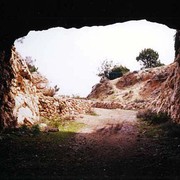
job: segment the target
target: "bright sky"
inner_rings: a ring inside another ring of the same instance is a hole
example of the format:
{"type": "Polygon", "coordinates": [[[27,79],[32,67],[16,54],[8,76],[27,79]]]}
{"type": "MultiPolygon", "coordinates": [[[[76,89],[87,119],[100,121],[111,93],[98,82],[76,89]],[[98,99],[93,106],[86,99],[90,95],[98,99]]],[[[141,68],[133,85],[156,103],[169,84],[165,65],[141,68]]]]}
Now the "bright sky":
{"type": "Polygon", "coordinates": [[[99,82],[100,78],[96,75],[98,72],[98,68],[104,60],[112,60],[115,64],[117,63],[127,67],[132,71],[140,69],[140,66],[136,59],[142,49],[147,48],[151,48],[159,53],[159,58],[163,64],[170,64],[174,59],[174,38],[175,30],[171,29],[164,25],[150,22],[143,20],[138,21],[130,21],[123,23],[117,23],[112,25],[102,26],[84,27],[79,29],[73,28],[67,29],[60,27],[42,31],[30,31],[25,38],[22,43],[15,41],[16,50],[21,54],[22,57],[30,56],[34,59],[36,59],[35,65],[39,68],[38,70],[49,79],[52,85],[58,85],[60,88],[59,94],[64,95],[79,95],[85,98],[91,91],[92,86],[99,82]]]}

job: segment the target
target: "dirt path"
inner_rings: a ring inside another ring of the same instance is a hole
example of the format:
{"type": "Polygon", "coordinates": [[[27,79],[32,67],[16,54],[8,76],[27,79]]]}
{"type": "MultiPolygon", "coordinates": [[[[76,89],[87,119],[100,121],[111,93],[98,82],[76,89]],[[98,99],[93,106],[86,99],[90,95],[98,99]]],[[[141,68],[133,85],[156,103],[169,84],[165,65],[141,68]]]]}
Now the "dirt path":
{"type": "Polygon", "coordinates": [[[138,126],[138,122],[136,116],[136,111],[115,109],[111,110],[94,108],[94,110],[96,115],[84,115],[83,117],[76,119],[76,121],[82,123],[87,125],[83,128],[71,139],[70,144],[71,150],[70,155],[70,159],[76,159],[74,162],[76,169],[77,175],[80,171],[80,173],[83,178],[87,177],[88,179],[101,178],[115,178],[129,177],[129,178],[134,176],[139,177],[143,170],[142,166],[143,167],[147,166],[146,161],[147,160],[143,161],[141,156],[146,152],[146,159],[155,152],[150,148],[149,150],[148,140],[142,140],[139,133],[138,126]],[[141,163],[139,168],[139,162],[141,163]]]}
{"type": "Polygon", "coordinates": [[[75,139],[76,143],[81,144],[82,140],[82,139],[86,139],[86,146],[92,146],[93,143],[93,148],[96,149],[96,154],[100,154],[109,155],[113,153],[112,149],[116,150],[122,153],[124,153],[121,151],[126,151],[126,154],[130,147],[132,147],[137,141],[138,135],[138,131],[137,126],[138,124],[136,116],[136,111],[127,110],[113,109],[114,110],[107,109],[103,109],[95,108],[94,111],[96,115],[92,116],[93,115],[84,115],[83,118],[75,120],[78,122],[86,124],[85,128],[82,128],[75,137],[75,139]]]}
{"type": "Polygon", "coordinates": [[[129,123],[133,125],[137,123],[136,115],[136,111],[129,110],[113,109],[106,109],[94,108],[95,115],[83,115],[83,118],[75,120],[78,122],[80,122],[85,124],[88,126],[84,129],[81,129],[80,133],[91,133],[102,130],[103,129],[108,129],[110,128],[111,130],[112,131],[114,130],[116,126],[121,125],[125,123],[129,123]],[[109,127],[113,127],[111,128],[109,127]]]}
{"type": "MultiPolygon", "coordinates": [[[[78,118],[76,121],[87,125],[70,139],[69,150],[67,151],[70,162],[71,160],[72,166],[69,171],[73,176],[73,178],[84,179],[154,179],[159,178],[174,179],[174,174],[177,174],[177,170],[176,166],[178,162],[174,163],[171,159],[171,155],[166,155],[170,152],[167,145],[168,141],[163,142],[156,137],[151,137],[149,138],[143,135],[140,131],[140,127],[141,123],[136,119],[136,111],[115,109],[111,110],[103,109],[94,109],[96,115],[84,115],[83,118],[78,118]]],[[[146,127],[144,129],[146,132],[146,127]]]]}
{"type": "Polygon", "coordinates": [[[135,179],[139,180],[144,179],[171,179],[169,180],[180,179],[180,174],[179,170],[180,160],[180,136],[173,136],[169,137],[165,136],[160,137],[155,126],[145,124],[136,119],[136,111],[98,109],[94,109],[97,115],[83,115],[83,118],[78,117],[75,121],[87,124],[77,132],[69,132],[42,133],[37,136],[30,136],[30,134],[6,134],[6,136],[0,136],[0,179],[73,179],[82,180],[87,179],[91,180],[96,179],[135,179]],[[147,136],[147,131],[150,136],[147,136]]]}

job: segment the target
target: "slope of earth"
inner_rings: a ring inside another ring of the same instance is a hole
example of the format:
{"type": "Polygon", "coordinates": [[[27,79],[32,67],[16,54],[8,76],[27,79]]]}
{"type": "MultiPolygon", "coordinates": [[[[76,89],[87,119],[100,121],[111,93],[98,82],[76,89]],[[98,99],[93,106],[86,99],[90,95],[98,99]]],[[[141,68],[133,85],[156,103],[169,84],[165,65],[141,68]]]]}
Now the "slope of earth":
{"type": "Polygon", "coordinates": [[[15,138],[15,135],[7,134],[6,139],[5,140],[1,134],[0,143],[0,153],[4,155],[0,157],[0,179],[6,179],[10,178],[15,179],[97,179],[170,179],[176,179],[180,178],[179,167],[180,160],[179,153],[180,136],[169,138],[160,135],[158,128],[154,126],[150,126],[136,119],[136,111],[117,110],[98,109],[94,109],[94,115],[83,115],[76,119],[75,122],[86,124],[74,134],[73,132],[69,138],[63,139],[59,136],[60,132],[54,133],[45,133],[38,136],[22,136],[15,138]]]}
{"type": "Polygon", "coordinates": [[[114,80],[106,80],[102,81],[93,87],[91,93],[88,95],[88,99],[90,99],[94,100],[94,107],[99,107],[104,105],[101,104],[113,102],[119,103],[119,107],[125,109],[142,109],[149,106],[150,103],[155,100],[156,97],[163,91],[162,87],[163,81],[164,83],[170,74],[172,68],[175,64],[171,64],[165,66],[147,69],[138,71],[130,72],[126,74],[121,77],[114,80]],[[102,103],[99,103],[100,100],[102,103]]]}

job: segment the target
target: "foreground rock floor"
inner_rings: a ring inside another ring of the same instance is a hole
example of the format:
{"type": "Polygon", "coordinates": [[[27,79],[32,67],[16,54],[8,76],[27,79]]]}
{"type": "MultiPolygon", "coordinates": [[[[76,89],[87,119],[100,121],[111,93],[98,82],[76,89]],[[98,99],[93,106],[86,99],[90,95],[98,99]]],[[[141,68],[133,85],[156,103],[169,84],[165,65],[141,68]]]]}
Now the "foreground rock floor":
{"type": "Polygon", "coordinates": [[[1,179],[6,178],[19,179],[48,179],[52,178],[57,179],[153,179],[157,178],[162,179],[178,179],[180,176],[179,168],[180,162],[180,141],[179,137],[173,137],[169,138],[165,137],[159,137],[158,131],[155,127],[151,128],[151,134],[146,135],[150,128],[149,127],[136,119],[136,111],[129,111],[117,109],[111,110],[99,109],[95,109],[93,115],[84,115],[76,119],[76,122],[86,124],[80,130],[62,141],[62,137],[58,138],[58,133],[50,134],[45,134],[45,140],[40,136],[15,139],[9,138],[0,141],[0,151],[1,155],[0,174],[1,179]],[[157,132],[152,132],[153,128],[157,132]]]}

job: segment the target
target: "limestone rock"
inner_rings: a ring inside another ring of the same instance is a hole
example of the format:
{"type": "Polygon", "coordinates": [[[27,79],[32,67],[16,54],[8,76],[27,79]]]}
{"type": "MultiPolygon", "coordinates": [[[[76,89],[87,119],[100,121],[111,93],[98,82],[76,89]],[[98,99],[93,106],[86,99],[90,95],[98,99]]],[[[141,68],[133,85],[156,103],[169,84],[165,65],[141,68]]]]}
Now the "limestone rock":
{"type": "MultiPolygon", "coordinates": [[[[12,48],[11,53],[10,64],[6,65],[8,70],[9,68],[9,71],[11,66],[11,71],[6,73],[12,73],[12,78],[7,74],[7,76],[5,76],[7,82],[10,81],[9,83],[9,87],[8,91],[3,93],[7,93],[7,95],[4,95],[3,105],[1,107],[1,113],[3,110],[7,112],[2,114],[4,118],[3,118],[1,123],[3,123],[3,127],[6,128],[12,128],[25,123],[32,124],[39,120],[39,112],[38,101],[38,97],[36,93],[36,88],[32,83],[32,76],[26,64],[26,63],[15,50],[15,48],[12,48]]],[[[1,89],[3,88],[1,85],[1,89]]]]}
{"type": "Polygon", "coordinates": [[[105,80],[94,86],[91,93],[88,96],[89,99],[94,100],[92,106],[95,107],[116,108],[118,107],[125,109],[139,109],[150,108],[157,112],[161,111],[166,112],[170,115],[173,120],[180,123],[180,67],[177,58],[175,63],[164,66],[137,71],[128,73],[121,77],[114,80],[105,80]],[[116,105],[111,103],[115,101],[116,105]],[[108,93],[112,91],[114,93],[108,93]],[[119,103],[119,105],[116,104],[119,103]]]}

